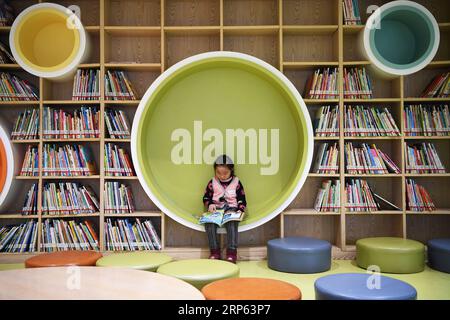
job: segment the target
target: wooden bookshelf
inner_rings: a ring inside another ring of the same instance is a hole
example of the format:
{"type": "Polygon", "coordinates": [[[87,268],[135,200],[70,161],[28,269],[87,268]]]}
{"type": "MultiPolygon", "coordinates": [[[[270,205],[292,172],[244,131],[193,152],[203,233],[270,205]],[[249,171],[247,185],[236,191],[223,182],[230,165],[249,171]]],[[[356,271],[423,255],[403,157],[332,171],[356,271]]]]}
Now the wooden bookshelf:
{"type": "MultiPolygon", "coordinates": [[[[352,251],[357,238],[372,236],[400,236],[425,241],[433,237],[450,236],[450,164],[446,158],[448,174],[407,174],[404,165],[404,143],[415,140],[439,142],[441,153],[450,151],[450,137],[405,137],[402,113],[405,103],[449,103],[450,99],[430,99],[418,98],[421,89],[437,74],[450,68],[449,38],[450,30],[450,3],[446,0],[418,0],[435,15],[441,30],[441,46],[433,62],[417,74],[385,80],[372,77],[374,88],[374,99],[343,99],[343,67],[369,67],[370,63],[357,52],[357,34],[365,27],[343,25],[342,0],[152,0],[62,0],[50,1],[64,5],[78,5],[81,9],[81,19],[92,41],[92,56],[80,67],[100,69],[101,79],[108,70],[121,69],[126,71],[140,98],[155,79],[172,65],[186,57],[203,52],[215,50],[233,50],[256,56],[276,67],[290,79],[302,95],[308,78],[316,68],[326,66],[339,68],[339,99],[304,99],[311,115],[322,105],[338,105],[340,109],[340,135],[336,137],[314,137],[315,146],[327,140],[339,142],[339,171],[334,176],[310,173],[300,193],[283,213],[260,227],[239,234],[241,250],[250,256],[265,256],[260,252],[270,238],[289,236],[311,236],[327,240],[343,251],[352,251]],[[402,211],[348,212],[343,201],[339,212],[318,212],[312,209],[318,188],[324,179],[340,179],[342,201],[346,179],[360,177],[376,184],[374,188],[401,207],[402,211]],[[403,135],[396,137],[345,137],[343,130],[343,111],[346,104],[388,106],[403,135]],[[344,169],[344,143],[351,141],[361,143],[367,140],[388,149],[402,171],[399,175],[347,175],[344,169]],[[432,197],[439,206],[437,211],[430,213],[414,213],[406,210],[405,179],[411,177],[425,183],[432,197]]],[[[95,225],[100,238],[101,251],[105,250],[104,228],[106,219],[143,217],[151,219],[160,234],[164,251],[184,257],[198,257],[207,245],[205,234],[182,226],[159,211],[147,196],[136,177],[109,177],[104,175],[103,155],[105,143],[118,143],[130,150],[130,139],[111,139],[107,136],[104,121],[104,108],[123,109],[132,121],[140,100],[128,101],[109,101],[104,99],[104,84],[101,80],[101,99],[97,101],[71,101],[72,81],[56,83],[29,75],[17,65],[0,65],[0,70],[15,73],[39,87],[40,100],[33,102],[0,101],[0,115],[7,116],[12,127],[18,113],[29,107],[40,107],[41,113],[45,105],[64,108],[77,108],[82,105],[98,106],[101,115],[99,139],[82,139],[82,143],[88,145],[95,155],[97,175],[82,177],[48,177],[41,174],[37,177],[15,177],[27,186],[38,182],[38,216],[22,216],[18,214],[27,189],[23,188],[18,195],[20,202],[7,214],[0,214],[0,224],[37,219],[41,228],[43,219],[60,217],[42,215],[41,208],[43,182],[82,180],[93,187],[100,201],[100,213],[87,216],[95,225]],[[114,180],[131,185],[137,209],[133,214],[106,214],[104,210],[104,182],[114,180]]],[[[41,116],[40,139],[13,142],[24,147],[28,144],[38,145],[41,158],[44,144],[55,140],[42,138],[42,120],[41,116]]],[[[11,2],[17,11],[44,0],[16,0],[11,2]]],[[[363,24],[367,20],[366,1],[359,0],[363,24]]],[[[7,40],[11,27],[0,27],[0,38],[7,40]]],[[[389,0],[375,0],[370,3],[381,5],[389,0]]],[[[0,260],[11,255],[0,253],[0,260]]],[[[75,143],[74,139],[57,142],[75,143]]],[[[39,228],[38,249],[41,242],[39,228]]]]}

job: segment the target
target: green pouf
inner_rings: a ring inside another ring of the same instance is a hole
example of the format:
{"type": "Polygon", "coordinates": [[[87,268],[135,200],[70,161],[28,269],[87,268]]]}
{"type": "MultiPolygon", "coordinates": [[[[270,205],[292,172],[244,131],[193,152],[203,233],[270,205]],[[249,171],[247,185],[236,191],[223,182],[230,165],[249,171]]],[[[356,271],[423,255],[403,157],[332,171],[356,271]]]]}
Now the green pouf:
{"type": "Polygon", "coordinates": [[[107,267],[126,267],[135,269],[139,270],[152,271],[156,271],[158,267],[166,263],[168,263],[173,260],[171,257],[162,253],[154,252],[131,252],[129,253],[120,253],[108,255],[101,258],[96,262],[96,266],[107,267]]]}
{"type": "Polygon", "coordinates": [[[417,241],[407,239],[391,237],[378,237],[376,238],[367,238],[358,240],[356,243],[357,252],[356,261],[359,266],[366,269],[370,266],[375,266],[379,267],[381,272],[390,273],[404,274],[422,272],[425,266],[425,246],[421,243],[417,241]]]}
{"type": "Polygon", "coordinates": [[[229,278],[239,277],[239,267],[232,263],[220,260],[200,259],[192,259],[190,260],[182,260],[169,263],[158,268],[157,272],[166,275],[178,278],[187,282],[199,289],[208,284],[214,281],[229,278]]]}
{"type": "Polygon", "coordinates": [[[23,263],[11,263],[9,264],[0,264],[0,271],[12,270],[19,269],[23,269],[25,268],[25,264],[23,263]]]}

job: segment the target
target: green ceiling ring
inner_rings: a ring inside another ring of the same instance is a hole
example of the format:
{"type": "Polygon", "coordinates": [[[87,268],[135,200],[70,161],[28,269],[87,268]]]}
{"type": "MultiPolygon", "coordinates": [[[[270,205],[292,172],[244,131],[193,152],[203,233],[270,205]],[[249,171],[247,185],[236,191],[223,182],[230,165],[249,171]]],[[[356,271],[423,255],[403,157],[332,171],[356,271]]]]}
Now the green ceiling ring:
{"type": "Polygon", "coordinates": [[[202,158],[196,150],[204,151],[209,142],[196,140],[209,129],[215,128],[226,139],[226,130],[244,129],[257,133],[258,147],[256,163],[250,163],[250,147],[247,143],[246,156],[240,163],[238,157],[232,157],[236,165],[236,174],[242,181],[246,192],[248,205],[246,219],[240,223],[239,231],[245,231],[259,226],[277,216],[295,199],[307,177],[311,163],[313,151],[313,133],[311,120],[304,101],[294,86],[281,72],[262,60],[243,53],[221,51],[204,53],[187,58],[172,66],[157,78],[147,90],[138,107],[133,121],[131,143],[132,160],[139,180],[146,193],[162,212],[182,224],[195,230],[204,231],[204,226],[197,224],[197,217],[203,210],[202,197],[207,183],[214,174],[211,159],[202,158]],[[177,128],[191,133],[191,163],[179,164],[173,161],[172,153],[177,142],[170,139],[177,128]],[[260,152],[264,141],[268,142],[271,161],[264,162],[260,152]],[[269,174],[263,174],[269,167],[273,169],[269,174]],[[269,138],[265,140],[263,135],[264,130],[269,138]],[[272,140],[279,143],[272,145],[272,140]],[[276,139],[276,130],[279,135],[276,139]]]}

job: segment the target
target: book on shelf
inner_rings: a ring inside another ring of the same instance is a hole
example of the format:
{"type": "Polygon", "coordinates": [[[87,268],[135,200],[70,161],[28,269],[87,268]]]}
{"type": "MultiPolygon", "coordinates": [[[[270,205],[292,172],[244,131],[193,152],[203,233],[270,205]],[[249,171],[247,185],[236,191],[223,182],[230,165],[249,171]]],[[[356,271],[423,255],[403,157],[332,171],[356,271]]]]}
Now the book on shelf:
{"type": "Polygon", "coordinates": [[[333,68],[328,67],[317,69],[309,78],[305,86],[305,94],[306,98],[311,99],[336,99],[339,97],[338,86],[338,68],[334,67],[333,68]]]}
{"type": "Polygon", "coordinates": [[[374,194],[370,186],[366,180],[358,179],[351,179],[346,182],[345,189],[346,199],[347,201],[346,206],[347,210],[351,212],[372,211],[379,211],[380,207],[378,203],[375,199],[374,194]]]}
{"type": "Polygon", "coordinates": [[[137,100],[137,95],[129,79],[124,71],[116,70],[107,70],[105,77],[105,100],[137,100]]]}
{"type": "Polygon", "coordinates": [[[446,170],[441,160],[433,143],[428,142],[424,142],[416,144],[411,145],[405,142],[405,146],[404,150],[405,154],[406,173],[419,174],[442,173],[446,173],[446,170]]]}
{"type": "Polygon", "coordinates": [[[4,72],[0,72],[0,101],[35,101],[39,100],[38,91],[31,83],[26,80],[21,79],[16,75],[4,72]]]}
{"type": "Polygon", "coordinates": [[[44,144],[43,151],[43,160],[42,166],[43,176],[87,176],[94,175],[95,171],[95,164],[90,150],[88,147],[81,145],[70,145],[58,146],[54,144],[44,144]]]}
{"type": "Polygon", "coordinates": [[[100,100],[100,69],[78,69],[74,77],[72,96],[72,100],[77,101],[93,101],[100,100]]]}
{"type": "Polygon", "coordinates": [[[118,110],[106,109],[104,113],[106,127],[110,138],[117,139],[130,139],[131,135],[130,126],[128,119],[124,112],[122,110],[118,110]]]}
{"type": "Polygon", "coordinates": [[[105,176],[135,176],[133,167],[132,162],[126,150],[116,145],[108,142],[105,146],[104,162],[105,166],[105,176]]]}
{"type": "Polygon", "coordinates": [[[338,160],[339,156],[338,144],[337,142],[333,143],[335,144],[323,143],[319,145],[314,164],[313,171],[314,173],[325,174],[335,174],[339,172],[338,160]]]}
{"type": "Polygon", "coordinates": [[[360,10],[358,0],[343,0],[342,5],[343,3],[344,23],[346,25],[360,25],[362,24],[360,14],[360,10]]]}
{"type": "Polygon", "coordinates": [[[20,113],[15,122],[11,135],[11,140],[28,140],[39,139],[39,109],[29,109],[20,113]]]}
{"type": "Polygon", "coordinates": [[[131,213],[135,212],[135,207],[131,187],[121,183],[117,182],[105,182],[104,199],[104,210],[106,214],[118,214],[131,213]]]}
{"type": "Polygon", "coordinates": [[[42,226],[41,235],[41,250],[45,252],[65,251],[74,250],[80,250],[84,251],[93,250],[99,251],[99,240],[96,232],[91,222],[88,220],[77,222],[74,220],[67,221],[62,219],[45,219],[42,226]]]}
{"type": "Polygon", "coordinates": [[[426,98],[446,98],[450,97],[450,72],[445,72],[445,73],[438,75],[434,78],[433,79],[424,90],[421,95],[421,97],[426,98]]]}
{"type": "Polygon", "coordinates": [[[432,200],[430,195],[426,189],[421,185],[417,183],[412,179],[406,179],[406,188],[407,206],[408,210],[413,211],[419,212],[426,211],[435,211],[436,208],[432,200]]]}
{"type": "Polygon", "coordinates": [[[7,46],[4,42],[0,41],[0,64],[15,64],[16,62],[15,58],[14,58],[8,45],[7,46]]]}
{"type": "Polygon", "coordinates": [[[322,106],[317,110],[314,122],[315,132],[316,137],[339,137],[339,106],[337,105],[335,106],[322,106]]]}
{"type": "Polygon", "coordinates": [[[16,14],[14,9],[9,3],[9,1],[3,0],[1,1],[0,2],[0,26],[11,26],[14,21],[16,14]]]}
{"type": "Polygon", "coordinates": [[[28,222],[22,223],[18,225],[9,225],[0,227],[0,252],[16,253],[29,252],[37,252],[37,242],[38,224],[37,220],[29,220],[28,222]]]}
{"type": "Polygon", "coordinates": [[[235,211],[220,209],[218,209],[213,212],[206,212],[202,214],[198,221],[199,224],[212,223],[218,225],[219,227],[223,227],[223,225],[230,221],[240,221],[244,220],[245,212],[241,211],[235,211]]]}
{"type": "Polygon", "coordinates": [[[386,136],[400,136],[400,131],[397,126],[394,119],[386,106],[381,110],[375,107],[368,107],[356,105],[357,106],[349,105],[344,106],[345,111],[344,118],[344,136],[359,137],[386,136]]]}
{"type": "Polygon", "coordinates": [[[22,215],[37,215],[38,213],[38,184],[34,183],[31,187],[27,193],[25,197],[24,204],[22,208],[22,215]]]}
{"type": "Polygon", "coordinates": [[[30,146],[30,144],[27,148],[19,175],[22,176],[39,176],[39,156],[38,147],[36,146],[30,146]]]}
{"type": "Polygon", "coordinates": [[[321,212],[340,212],[340,181],[336,179],[337,180],[327,180],[322,182],[321,188],[319,188],[314,204],[314,210],[321,212]]]}
{"type": "Polygon", "coordinates": [[[161,241],[159,236],[150,219],[142,221],[138,218],[130,220],[131,219],[107,219],[105,226],[105,231],[106,249],[112,251],[126,251],[149,250],[161,250],[162,248],[161,241]]]}
{"type": "Polygon", "coordinates": [[[450,116],[448,104],[442,105],[424,105],[421,104],[417,105],[409,105],[404,107],[403,113],[403,117],[405,125],[405,136],[446,136],[450,135],[450,116]]]}
{"type": "Polygon", "coordinates": [[[76,110],[72,113],[64,111],[61,109],[58,110],[50,107],[44,107],[43,112],[43,135],[44,139],[66,139],[89,138],[100,138],[99,123],[100,113],[96,107],[85,107],[83,106],[76,110]]]}
{"type": "Polygon", "coordinates": [[[369,99],[373,98],[372,85],[369,75],[364,67],[360,68],[344,68],[344,75],[343,79],[344,91],[344,99],[369,99]]]}
{"type": "Polygon", "coordinates": [[[63,215],[90,214],[98,212],[100,207],[99,202],[95,193],[89,186],[85,186],[80,183],[67,182],[65,183],[59,182],[61,183],[45,183],[43,187],[42,196],[42,215],[63,215]]]}
{"type": "Polygon", "coordinates": [[[401,172],[400,168],[394,163],[388,155],[377,148],[375,144],[370,145],[366,143],[362,143],[360,147],[354,146],[352,142],[347,142],[344,150],[346,169],[346,173],[351,174],[384,174],[391,173],[400,174],[401,172]]]}

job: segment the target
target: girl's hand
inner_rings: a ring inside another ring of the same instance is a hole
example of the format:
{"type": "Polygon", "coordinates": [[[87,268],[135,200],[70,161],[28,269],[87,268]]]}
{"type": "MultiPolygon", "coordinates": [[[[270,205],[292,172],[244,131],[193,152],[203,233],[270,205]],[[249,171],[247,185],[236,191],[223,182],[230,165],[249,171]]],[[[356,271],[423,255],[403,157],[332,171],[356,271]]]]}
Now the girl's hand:
{"type": "Polygon", "coordinates": [[[208,211],[212,213],[216,211],[216,205],[214,204],[210,204],[208,208],[208,211]]]}

